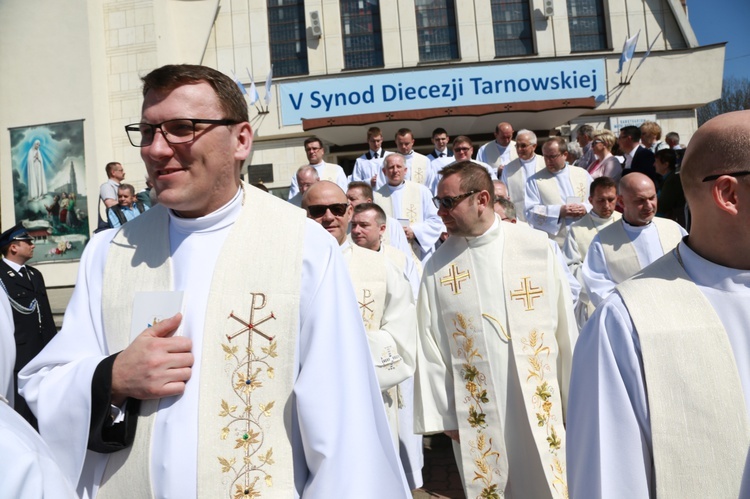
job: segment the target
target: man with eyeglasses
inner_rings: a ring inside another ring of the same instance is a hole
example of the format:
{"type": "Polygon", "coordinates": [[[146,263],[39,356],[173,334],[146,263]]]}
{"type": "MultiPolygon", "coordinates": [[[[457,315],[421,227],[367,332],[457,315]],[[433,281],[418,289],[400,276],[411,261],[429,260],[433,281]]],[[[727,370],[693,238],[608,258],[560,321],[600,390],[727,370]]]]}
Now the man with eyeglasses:
{"type": "Polygon", "coordinates": [[[495,172],[500,172],[505,166],[518,157],[515,142],[512,138],[514,133],[512,125],[506,122],[501,122],[496,127],[494,132],[495,140],[481,146],[477,154],[477,161],[489,164],[495,172]]]}
{"type": "Polygon", "coordinates": [[[301,207],[301,201],[304,194],[310,187],[320,180],[318,172],[313,166],[307,165],[303,165],[296,171],[295,178],[297,179],[298,191],[293,197],[289,198],[289,202],[297,207],[301,207]]]}
{"type": "MultiPolygon", "coordinates": [[[[309,162],[309,166],[313,167],[316,171],[320,180],[328,180],[334,182],[345,190],[348,182],[347,177],[343,169],[339,165],[325,162],[323,158],[325,153],[325,150],[321,140],[317,137],[308,137],[304,142],[305,153],[309,162]]],[[[288,199],[290,200],[301,191],[297,175],[293,175],[288,195],[288,199]]]]}
{"type": "MultiPolygon", "coordinates": [[[[414,300],[410,286],[403,272],[397,268],[383,252],[377,252],[352,243],[347,236],[347,230],[352,217],[353,209],[342,190],[332,182],[322,181],[313,186],[303,197],[302,205],[311,219],[320,224],[334,237],[344,256],[358,302],[361,319],[364,324],[372,356],[372,360],[382,393],[383,402],[392,434],[394,448],[399,448],[399,405],[410,403],[410,398],[404,398],[400,393],[399,384],[413,376],[416,356],[416,316],[414,300]]],[[[421,462],[419,470],[407,469],[410,489],[421,487],[421,462]]]]}
{"type": "Polygon", "coordinates": [[[599,306],[602,301],[614,291],[616,285],[632,276],[673,249],[687,233],[681,226],[672,220],[656,217],[657,201],[655,186],[651,179],[640,173],[635,172],[620,179],[618,201],[623,207],[623,214],[620,220],[599,231],[592,240],[584,259],[581,272],[589,297],[594,307],[599,306]]]}
{"type": "Polygon", "coordinates": [[[722,114],[701,126],[688,144],[680,175],[693,218],[690,233],[671,251],[620,286],[599,306],[582,331],[575,353],[568,418],[571,498],[666,497],[748,497],[747,472],[742,476],[750,441],[748,410],[750,383],[748,329],[750,322],[750,212],[750,170],[746,156],[750,141],[750,110],[722,114]]]}
{"type": "Polygon", "coordinates": [[[428,188],[421,184],[406,180],[408,170],[404,156],[399,153],[391,153],[384,161],[383,172],[387,179],[387,184],[374,193],[374,202],[380,206],[388,216],[398,219],[402,224],[404,233],[410,245],[415,258],[423,264],[435,250],[435,245],[444,229],[436,210],[430,200],[432,195],[428,188]]]}
{"type": "Polygon", "coordinates": [[[357,305],[340,251],[330,237],[296,208],[240,181],[240,170],[251,150],[253,133],[248,120],[248,106],[233,79],[207,66],[165,65],[144,76],[142,122],[126,126],[130,142],[140,150],[160,203],[123,227],[93,237],[82,256],[76,290],[66,312],[63,328],[55,340],[23,372],[23,393],[40,418],[40,430],[80,494],[89,497],[301,497],[347,497],[353,489],[368,497],[409,497],[384,413],[371,410],[382,403],[357,305]]]}
{"type": "Polygon", "coordinates": [[[44,278],[39,270],[26,263],[34,257],[34,240],[20,222],[0,235],[0,252],[2,256],[0,263],[0,284],[3,288],[0,292],[6,294],[13,311],[14,334],[16,346],[16,353],[13,371],[14,401],[14,409],[36,429],[37,421],[25,399],[18,394],[17,388],[19,371],[37,355],[57,333],[46,289],[44,278]]]}
{"type": "Polygon", "coordinates": [[[535,173],[545,169],[545,163],[541,156],[535,154],[535,150],[537,145],[537,137],[535,133],[529,130],[523,129],[517,133],[515,144],[518,157],[513,160],[502,169],[501,179],[508,188],[510,199],[514,204],[520,221],[525,222],[526,218],[524,213],[525,207],[525,194],[526,180],[535,173]]]}
{"type": "Polygon", "coordinates": [[[525,212],[527,221],[532,227],[545,232],[562,248],[568,228],[571,224],[585,215],[592,208],[586,199],[589,190],[589,186],[593,180],[586,170],[579,168],[570,168],[567,159],[567,143],[560,137],[550,137],[542,147],[545,168],[528,177],[525,188],[525,212]]]}
{"type": "Polygon", "coordinates": [[[523,226],[501,222],[493,210],[493,182],[484,168],[465,160],[443,168],[435,203],[450,235],[425,266],[418,303],[419,336],[415,402],[415,431],[426,435],[445,431],[454,441],[453,447],[467,497],[490,497],[502,495],[525,498],[564,497],[566,484],[564,410],[571,357],[577,331],[573,316],[570,292],[545,234],[523,226]]]}

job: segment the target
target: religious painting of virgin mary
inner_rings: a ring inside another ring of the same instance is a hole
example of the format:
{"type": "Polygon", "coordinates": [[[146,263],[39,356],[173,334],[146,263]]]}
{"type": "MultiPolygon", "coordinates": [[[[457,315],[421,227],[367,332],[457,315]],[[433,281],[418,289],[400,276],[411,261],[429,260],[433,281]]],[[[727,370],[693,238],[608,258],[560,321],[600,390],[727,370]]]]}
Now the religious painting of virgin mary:
{"type": "Polygon", "coordinates": [[[15,128],[10,129],[15,221],[22,222],[35,241],[34,257],[30,262],[72,260],[79,259],[89,236],[89,219],[87,207],[83,120],[15,128]]]}

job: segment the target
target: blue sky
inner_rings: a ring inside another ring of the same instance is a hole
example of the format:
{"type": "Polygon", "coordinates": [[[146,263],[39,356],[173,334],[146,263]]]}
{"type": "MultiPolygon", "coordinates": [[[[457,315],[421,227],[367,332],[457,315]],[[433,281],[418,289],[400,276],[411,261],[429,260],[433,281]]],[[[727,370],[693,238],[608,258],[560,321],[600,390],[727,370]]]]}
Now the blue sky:
{"type": "Polygon", "coordinates": [[[721,42],[728,42],[726,46],[724,77],[742,77],[750,79],[750,0],[688,0],[688,15],[692,26],[700,45],[708,45],[721,42]]]}

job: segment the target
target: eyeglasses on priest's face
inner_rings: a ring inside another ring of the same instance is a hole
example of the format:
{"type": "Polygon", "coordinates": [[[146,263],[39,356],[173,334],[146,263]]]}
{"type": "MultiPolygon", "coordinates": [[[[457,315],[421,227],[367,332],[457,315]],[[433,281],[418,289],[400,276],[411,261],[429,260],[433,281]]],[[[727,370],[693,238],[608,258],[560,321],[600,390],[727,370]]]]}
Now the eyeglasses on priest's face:
{"type": "Polygon", "coordinates": [[[235,120],[225,119],[202,119],[184,118],[182,119],[175,119],[156,124],[142,123],[136,123],[124,126],[129,140],[134,147],[145,147],[149,146],[153,143],[157,128],[161,132],[165,140],[172,145],[193,142],[196,138],[196,132],[200,132],[210,127],[203,127],[196,130],[196,124],[227,126],[241,123],[235,120]]]}
{"type": "Polygon", "coordinates": [[[747,175],[750,175],[750,171],[746,170],[747,171],[742,171],[725,173],[710,175],[704,178],[701,182],[707,182],[716,180],[722,176],[729,176],[737,178],[738,177],[743,177],[747,175]]]}
{"type": "Polygon", "coordinates": [[[336,204],[324,205],[312,205],[307,207],[307,211],[310,217],[315,218],[320,218],[324,216],[329,209],[331,214],[337,217],[343,216],[346,212],[348,207],[348,203],[334,203],[336,204]]]}
{"type": "Polygon", "coordinates": [[[473,190],[466,193],[451,197],[447,196],[442,198],[436,196],[431,199],[438,210],[442,208],[448,210],[453,209],[456,205],[464,199],[470,196],[479,192],[481,192],[477,190],[473,190]]]}

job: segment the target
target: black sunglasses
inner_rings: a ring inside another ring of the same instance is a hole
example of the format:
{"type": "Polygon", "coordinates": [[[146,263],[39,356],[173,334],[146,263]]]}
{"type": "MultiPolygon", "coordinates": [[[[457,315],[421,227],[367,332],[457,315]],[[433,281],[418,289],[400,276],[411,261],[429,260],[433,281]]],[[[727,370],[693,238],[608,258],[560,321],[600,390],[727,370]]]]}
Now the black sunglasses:
{"type": "Polygon", "coordinates": [[[324,205],[312,205],[307,207],[307,211],[310,217],[315,218],[320,218],[325,215],[326,211],[330,210],[333,215],[339,217],[343,216],[346,212],[348,208],[348,203],[334,203],[336,204],[324,205]]]}
{"type": "Polygon", "coordinates": [[[447,210],[451,210],[462,200],[470,196],[479,192],[481,192],[477,190],[473,190],[466,193],[457,196],[440,198],[441,197],[433,197],[432,200],[436,208],[440,209],[441,207],[447,210]]]}
{"type": "Polygon", "coordinates": [[[739,172],[724,173],[712,175],[705,177],[701,182],[707,182],[711,181],[716,180],[722,176],[740,177],[750,175],[750,171],[737,171],[739,172]]]}

